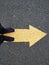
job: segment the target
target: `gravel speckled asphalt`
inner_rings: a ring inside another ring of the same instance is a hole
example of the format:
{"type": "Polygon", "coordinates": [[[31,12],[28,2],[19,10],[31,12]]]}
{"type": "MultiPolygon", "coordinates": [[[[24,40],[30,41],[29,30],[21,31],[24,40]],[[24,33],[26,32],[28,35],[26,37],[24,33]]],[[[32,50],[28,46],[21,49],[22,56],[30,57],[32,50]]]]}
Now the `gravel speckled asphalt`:
{"type": "Polygon", "coordinates": [[[29,43],[22,43],[24,42],[20,43],[14,42],[16,43],[11,42],[7,43],[9,42],[5,43],[3,43],[0,47],[0,65],[49,65],[49,0],[0,0],[0,21],[4,27],[8,27],[19,28],[27,29],[29,25],[36,26],[34,27],[38,28],[43,31],[47,33],[47,36],[42,39],[35,44],[34,46],[30,47],[29,48],[29,43]]]}

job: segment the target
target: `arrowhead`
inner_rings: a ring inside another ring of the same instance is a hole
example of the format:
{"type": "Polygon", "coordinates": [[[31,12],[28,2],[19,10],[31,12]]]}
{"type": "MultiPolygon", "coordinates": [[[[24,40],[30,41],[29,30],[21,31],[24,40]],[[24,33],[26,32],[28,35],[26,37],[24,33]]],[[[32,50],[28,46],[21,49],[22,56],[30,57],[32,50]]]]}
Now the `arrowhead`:
{"type": "Polygon", "coordinates": [[[29,46],[32,46],[33,45],[45,36],[48,35],[46,33],[30,25],[29,24],[30,33],[29,31],[30,35],[29,42],[29,46]]]}

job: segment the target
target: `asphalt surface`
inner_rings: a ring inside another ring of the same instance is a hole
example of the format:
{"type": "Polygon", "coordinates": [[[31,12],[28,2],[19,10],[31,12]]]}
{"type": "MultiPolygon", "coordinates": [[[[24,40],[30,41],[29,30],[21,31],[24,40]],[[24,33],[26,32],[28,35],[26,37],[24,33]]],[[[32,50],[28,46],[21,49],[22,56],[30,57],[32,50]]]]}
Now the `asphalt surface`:
{"type": "Polygon", "coordinates": [[[0,21],[4,27],[9,27],[26,29],[30,26],[29,25],[35,26],[37,28],[47,33],[47,36],[42,39],[39,41],[34,45],[30,47],[29,48],[29,43],[23,43],[25,42],[20,43],[14,42],[16,43],[11,42],[7,43],[9,42],[5,43],[3,43],[0,47],[0,65],[49,65],[49,0],[0,0],[0,21]]]}

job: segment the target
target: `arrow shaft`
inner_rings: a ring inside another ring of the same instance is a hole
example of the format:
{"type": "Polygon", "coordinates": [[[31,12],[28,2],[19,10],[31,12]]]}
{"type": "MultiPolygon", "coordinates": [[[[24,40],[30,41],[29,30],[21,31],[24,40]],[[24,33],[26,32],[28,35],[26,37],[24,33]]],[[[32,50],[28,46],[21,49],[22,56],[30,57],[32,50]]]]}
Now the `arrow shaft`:
{"type": "Polygon", "coordinates": [[[16,39],[13,41],[18,42],[28,42],[29,40],[30,35],[29,34],[29,30],[27,29],[15,29],[15,32],[11,33],[4,34],[4,35],[14,37],[16,39]]]}

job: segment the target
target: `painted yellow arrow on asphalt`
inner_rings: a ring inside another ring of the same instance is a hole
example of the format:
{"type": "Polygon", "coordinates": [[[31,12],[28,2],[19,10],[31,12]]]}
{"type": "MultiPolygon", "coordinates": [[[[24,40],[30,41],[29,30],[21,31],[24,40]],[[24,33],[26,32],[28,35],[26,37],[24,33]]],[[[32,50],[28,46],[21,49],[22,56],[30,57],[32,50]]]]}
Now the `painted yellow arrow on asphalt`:
{"type": "Polygon", "coordinates": [[[15,38],[14,42],[29,42],[29,46],[32,46],[33,45],[45,36],[48,35],[46,33],[30,25],[29,24],[29,29],[15,29],[15,32],[9,33],[4,34],[4,35],[14,37],[15,38]]]}

